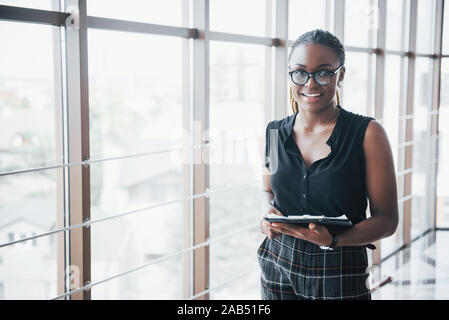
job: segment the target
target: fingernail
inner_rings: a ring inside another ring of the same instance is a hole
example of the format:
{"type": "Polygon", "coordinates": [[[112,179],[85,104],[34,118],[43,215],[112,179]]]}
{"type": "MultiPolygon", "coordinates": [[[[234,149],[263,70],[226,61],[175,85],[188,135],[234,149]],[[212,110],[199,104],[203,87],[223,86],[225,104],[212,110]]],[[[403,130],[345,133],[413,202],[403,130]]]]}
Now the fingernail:
{"type": "Polygon", "coordinates": [[[279,226],[275,223],[272,223],[272,226],[276,226],[274,227],[279,226]]]}

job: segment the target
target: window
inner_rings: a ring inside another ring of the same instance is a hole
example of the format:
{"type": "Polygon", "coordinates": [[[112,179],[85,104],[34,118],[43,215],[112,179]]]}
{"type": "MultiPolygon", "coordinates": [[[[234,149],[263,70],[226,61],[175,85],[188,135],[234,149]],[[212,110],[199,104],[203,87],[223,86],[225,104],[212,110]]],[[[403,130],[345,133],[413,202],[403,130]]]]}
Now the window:
{"type": "MultiPolygon", "coordinates": [[[[182,100],[182,52],[181,39],[151,35],[99,30],[89,30],[89,80],[91,151],[92,157],[100,159],[144,153],[177,147],[182,140],[183,117],[182,100]]],[[[145,256],[162,257],[182,249],[182,237],[176,235],[182,235],[182,202],[99,223],[92,227],[92,281],[97,282],[150,262],[145,256]]],[[[99,219],[183,198],[183,178],[182,165],[173,162],[170,151],[148,155],[100,162],[91,165],[91,219],[99,219]]],[[[168,262],[154,265],[124,279],[105,283],[92,290],[92,299],[155,299],[162,296],[168,299],[182,298],[182,264],[177,257],[168,262]],[[141,279],[122,287],[124,283],[137,278],[141,279]]]]}
{"type": "MultiPolygon", "coordinates": [[[[400,95],[401,65],[403,61],[400,56],[386,55],[385,60],[385,85],[384,83],[385,97],[383,111],[383,126],[387,134],[390,144],[392,150],[395,168],[397,173],[399,162],[398,158],[399,144],[399,127],[400,105],[400,95]]],[[[399,210],[399,223],[395,234],[387,238],[382,239],[381,248],[381,253],[382,257],[386,257],[395,250],[402,246],[403,242],[401,237],[403,224],[403,211],[399,210]]],[[[403,209],[401,203],[398,209],[403,209]]],[[[398,186],[398,192],[400,189],[399,184],[398,186]]],[[[401,179],[397,179],[397,181],[401,181],[401,179]]]]}
{"type": "Polygon", "coordinates": [[[254,36],[265,36],[266,32],[265,16],[266,14],[266,0],[249,0],[245,1],[233,0],[214,0],[209,2],[210,18],[210,30],[229,33],[242,34],[254,36]],[[247,23],[249,18],[252,23],[247,23]]]}
{"type": "Polygon", "coordinates": [[[87,1],[87,15],[92,16],[132,21],[175,26],[183,26],[182,15],[182,4],[183,0],[172,0],[168,1],[162,0],[133,0],[132,5],[125,5],[119,0],[96,0],[94,1],[87,1]]]}
{"type": "MultiPolygon", "coordinates": [[[[59,28],[45,25],[0,21],[0,40],[8,45],[3,46],[0,62],[0,125],[2,133],[0,139],[0,172],[3,173],[55,164],[56,160],[59,156],[59,147],[61,118],[58,118],[61,106],[60,77],[60,61],[58,41],[59,28]]],[[[11,229],[19,232],[8,232],[8,241],[17,241],[25,238],[33,232],[44,233],[55,229],[57,218],[61,212],[57,210],[58,200],[57,182],[63,169],[43,170],[5,175],[0,177],[0,234],[0,238],[6,240],[6,233],[11,229]]],[[[41,289],[45,280],[57,285],[57,263],[54,248],[48,246],[39,251],[31,249],[30,239],[9,247],[0,248],[0,256],[5,262],[0,267],[0,282],[6,284],[3,295],[5,299],[48,299],[57,295],[56,289],[48,295],[41,289]],[[30,255],[33,255],[32,267],[34,271],[30,273],[30,255]]],[[[17,5],[28,5],[30,1],[17,3],[17,5]]]]}
{"type": "Polygon", "coordinates": [[[372,77],[375,64],[374,55],[371,55],[363,53],[347,51],[346,53],[345,70],[345,77],[342,83],[342,88],[341,103],[343,107],[352,112],[367,115],[371,114],[373,109],[372,82],[372,77]]]}
{"type": "Polygon", "coordinates": [[[413,196],[412,201],[412,226],[411,231],[412,239],[419,235],[429,228],[430,224],[429,215],[422,213],[430,211],[430,200],[428,196],[431,186],[429,182],[430,176],[430,163],[435,159],[430,158],[431,153],[429,147],[431,143],[430,139],[430,120],[429,113],[431,102],[431,93],[430,89],[431,81],[431,60],[427,58],[416,58],[415,77],[413,131],[413,157],[412,192],[413,196]]]}
{"type": "Polygon", "coordinates": [[[228,185],[230,183],[240,183],[258,178],[258,171],[253,167],[247,167],[248,160],[251,155],[245,150],[253,150],[257,142],[254,137],[263,130],[263,115],[265,83],[264,79],[266,71],[264,67],[265,55],[264,47],[256,45],[240,44],[213,41],[210,46],[210,135],[211,145],[210,149],[212,160],[210,165],[212,178],[210,182],[212,188],[228,185]],[[246,141],[239,141],[246,138],[246,141]],[[235,170],[239,170],[238,174],[235,170]]]}
{"type": "Polygon", "coordinates": [[[387,8],[386,25],[386,30],[388,30],[386,33],[386,49],[393,50],[403,50],[409,44],[405,43],[408,37],[402,35],[403,24],[405,15],[403,14],[404,6],[404,1],[400,0],[394,1],[386,1],[387,8]]]}
{"type": "MultiPolygon", "coordinates": [[[[120,1],[87,1],[88,26],[86,39],[84,33],[77,33],[77,41],[64,25],[56,26],[45,13],[40,14],[43,23],[31,23],[25,15],[12,23],[5,9],[0,14],[0,41],[5,44],[0,61],[0,232],[2,243],[15,241],[19,244],[0,248],[0,299],[48,299],[58,297],[70,299],[186,299],[207,294],[208,299],[259,299],[259,274],[256,251],[264,237],[258,227],[261,206],[258,140],[268,120],[289,115],[287,76],[281,78],[288,46],[274,47],[275,27],[288,32],[287,42],[315,28],[333,31],[334,26],[344,24],[342,39],[346,50],[346,74],[340,90],[342,106],[352,112],[375,117],[382,121],[392,147],[398,181],[406,174],[413,176],[405,187],[413,192],[399,200],[400,223],[394,235],[381,241],[381,259],[401,247],[410,231],[413,239],[431,228],[433,201],[430,190],[435,186],[435,174],[431,169],[438,159],[437,227],[449,227],[449,188],[446,184],[449,133],[444,128],[448,115],[449,57],[442,57],[439,112],[432,111],[434,64],[440,57],[433,57],[437,0],[411,2],[407,0],[384,1],[373,0],[317,1],[289,0],[288,12],[281,12],[278,1],[209,0],[207,8],[200,8],[197,1],[136,0],[131,7],[120,1]],[[66,269],[75,256],[83,256],[90,272],[91,288],[80,293],[61,291],[66,269]],[[75,220],[85,224],[74,231],[90,230],[90,254],[70,243],[65,228],[75,220]],[[197,39],[190,28],[198,23],[192,19],[209,22],[208,37],[197,39]],[[193,163],[195,150],[207,150],[210,157],[198,166],[193,163]],[[203,133],[207,123],[210,135],[201,141],[186,138],[187,133],[203,133]],[[416,56],[404,57],[410,37],[417,45],[416,56]],[[67,166],[68,156],[81,153],[85,163],[67,166]],[[413,113],[406,114],[407,100],[413,94],[413,113]],[[386,6],[386,26],[380,24],[381,6],[386,6]],[[411,231],[403,227],[403,219],[411,213],[411,231]],[[412,159],[403,159],[403,150],[413,149],[412,159]],[[410,71],[414,71],[414,88],[406,79],[410,71]],[[439,117],[439,133],[432,126],[434,116],[439,117]],[[194,128],[196,119],[202,120],[202,128],[194,128]],[[91,222],[82,221],[85,208],[91,222]],[[430,147],[437,141],[439,148],[438,154],[430,147]],[[386,49],[384,57],[372,48],[386,49]],[[54,234],[37,237],[51,230],[60,230],[54,234]],[[187,157],[179,163],[178,152],[187,157]],[[412,168],[401,169],[411,160],[412,168]],[[418,10],[409,17],[409,9],[418,10]],[[381,41],[385,30],[385,47],[381,41]],[[87,52],[81,44],[86,40],[87,52]]],[[[0,5],[55,11],[62,16],[58,1],[0,0],[0,5]]],[[[448,54],[448,11],[446,2],[442,53],[448,54]]]]}
{"type": "Polygon", "coordinates": [[[99,30],[89,30],[88,38],[89,42],[89,86],[91,149],[92,158],[141,153],[174,146],[182,140],[182,81],[183,77],[182,68],[182,52],[181,39],[151,35],[99,30]],[[168,122],[171,126],[169,131],[166,126],[168,122]]]}
{"type": "Polygon", "coordinates": [[[374,47],[377,42],[378,14],[378,5],[377,0],[345,0],[345,23],[344,27],[345,31],[344,42],[344,46],[374,47]]]}
{"type": "MultiPolygon", "coordinates": [[[[59,104],[60,97],[56,85],[55,73],[57,69],[56,56],[53,40],[57,28],[42,25],[38,25],[0,21],[0,37],[9,45],[2,48],[2,59],[0,59],[0,124],[2,130],[0,166],[5,170],[11,170],[35,167],[46,164],[53,164],[56,151],[55,120],[56,108],[59,104]]],[[[11,192],[3,193],[11,198],[11,192]]]]}
{"type": "Polygon", "coordinates": [[[435,22],[435,12],[436,0],[429,0],[427,1],[417,1],[418,6],[417,13],[417,28],[416,51],[419,53],[434,53],[434,47],[435,27],[434,28],[435,22]]]}
{"type": "Polygon", "coordinates": [[[92,243],[91,247],[92,261],[92,282],[97,282],[123,273],[121,277],[104,282],[92,288],[92,299],[182,299],[183,270],[182,255],[178,255],[174,257],[127,274],[127,272],[182,249],[182,210],[181,203],[161,207],[136,214],[110,220],[92,226],[92,243]],[[146,257],[151,253],[151,258],[146,257]]]}
{"type": "MultiPolygon", "coordinates": [[[[31,300],[51,299],[58,295],[56,286],[58,278],[57,257],[56,258],[57,250],[56,246],[41,246],[38,248],[31,245],[30,240],[18,243],[15,245],[1,248],[0,255],[2,262],[0,265],[0,281],[3,285],[3,289],[0,285],[0,295],[1,299],[12,300],[21,299],[31,300]],[[45,290],[47,283],[52,285],[50,291],[45,290]]],[[[57,237],[57,235],[50,235],[46,238],[57,237]]]]}
{"type": "Polygon", "coordinates": [[[319,28],[320,29],[329,30],[326,19],[326,14],[328,9],[326,6],[326,1],[324,0],[309,1],[305,0],[289,0],[289,27],[288,31],[289,39],[294,40],[298,38],[302,34],[311,30],[319,28]]]}
{"type": "Polygon", "coordinates": [[[42,0],[38,1],[30,0],[0,0],[0,5],[4,5],[30,8],[44,10],[51,10],[58,11],[59,9],[59,1],[51,0],[42,0]]]}
{"type": "Polygon", "coordinates": [[[210,198],[210,235],[212,239],[229,234],[243,228],[248,228],[247,231],[216,240],[210,245],[210,286],[215,287],[234,277],[252,269],[250,273],[209,294],[211,299],[242,299],[247,298],[258,299],[257,262],[254,253],[262,240],[261,235],[254,221],[257,221],[260,214],[258,206],[254,206],[260,199],[260,182],[247,185],[248,182],[259,180],[259,168],[253,160],[257,152],[258,140],[254,138],[263,130],[263,116],[265,84],[265,47],[256,45],[229,43],[213,41],[210,47],[210,121],[211,135],[210,184],[212,190],[235,185],[246,184],[229,190],[213,192],[210,198]]]}

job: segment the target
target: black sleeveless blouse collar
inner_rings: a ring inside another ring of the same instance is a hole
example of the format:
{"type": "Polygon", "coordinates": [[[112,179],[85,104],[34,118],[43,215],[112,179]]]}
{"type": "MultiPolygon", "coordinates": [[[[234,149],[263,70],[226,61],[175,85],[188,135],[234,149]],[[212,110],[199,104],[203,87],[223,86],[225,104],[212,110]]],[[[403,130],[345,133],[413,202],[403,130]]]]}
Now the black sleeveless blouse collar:
{"type": "MultiPolygon", "coordinates": [[[[282,142],[284,147],[286,151],[294,155],[298,155],[302,158],[302,157],[296,143],[292,137],[293,133],[293,128],[295,120],[299,112],[297,112],[292,115],[288,117],[286,132],[285,137],[282,142]]],[[[337,118],[336,123],[332,132],[329,138],[327,139],[326,144],[331,147],[331,153],[325,158],[330,158],[333,154],[337,148],[338,140],[339,139],[335,138],[340,136],[339,132],[341,124],[345,120],[341,117],[345,117],[345,113],[341,106],[337,105],[340,110],[340,112],[337,118]]],[[[323,158],[318,161],[324,160],[323,158]]]]}

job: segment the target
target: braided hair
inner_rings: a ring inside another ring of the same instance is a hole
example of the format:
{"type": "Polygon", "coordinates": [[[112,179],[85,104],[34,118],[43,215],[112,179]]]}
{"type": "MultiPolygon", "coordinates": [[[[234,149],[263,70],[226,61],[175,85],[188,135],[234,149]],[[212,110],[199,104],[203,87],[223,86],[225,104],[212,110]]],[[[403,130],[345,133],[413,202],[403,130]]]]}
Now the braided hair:
{"type": "MultiPolygon", "coordinates": [[[[309,43],[314,43],[324,45],[330,47],[336,54],[339,59],[340,65],[343,65],[345,62],[345,51],[343,46],[339,39],[336,36],[329,32],[321,29],[315,29],[302,34],[299,38],[295,40],[291,46],[290,52],[288,58],[289,62],[291,57],[294,49],[304,44],[309,43]]],[[[290,87],[290,103],[294,112],[298,112],[299,108],[298,103],[294,99],[290,87]]],[[[340,99],[339,94],[337,89],[337,104],[340,105],[340,99]]]]}

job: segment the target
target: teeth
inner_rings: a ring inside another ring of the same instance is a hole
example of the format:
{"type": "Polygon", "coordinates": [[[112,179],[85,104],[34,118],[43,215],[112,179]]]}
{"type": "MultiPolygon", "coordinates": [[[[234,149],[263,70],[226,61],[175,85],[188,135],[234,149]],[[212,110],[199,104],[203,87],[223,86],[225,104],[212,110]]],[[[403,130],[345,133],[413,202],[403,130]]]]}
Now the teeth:
{"type": "Polygon", "coordinates": [[[303,93],[303,95],[313,97],[322,95],[320,94],[307,94],[303,93]]]}

